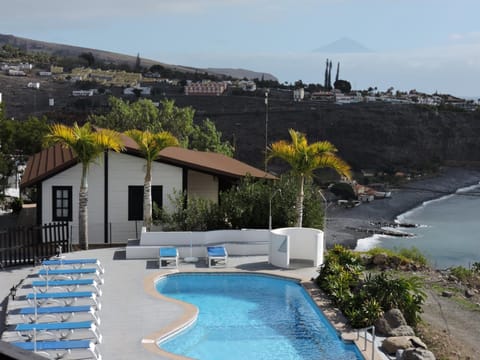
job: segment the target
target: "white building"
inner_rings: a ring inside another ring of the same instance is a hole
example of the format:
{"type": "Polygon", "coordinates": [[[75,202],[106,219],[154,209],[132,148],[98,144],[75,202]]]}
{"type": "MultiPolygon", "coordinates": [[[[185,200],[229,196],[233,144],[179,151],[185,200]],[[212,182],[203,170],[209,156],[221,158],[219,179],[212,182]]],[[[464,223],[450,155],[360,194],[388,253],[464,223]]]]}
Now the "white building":
{"type": "MultiPolygon", "coordinates": [[[[107,152],[90,167],[88,178],[88,202],[89,244],[111,243],[126,243],[128,239],[138,237],[142,225],[143,213],[143,192],[145,160],[140,157],[136,144],[129,138],[124,136],[126,151],[122,153],[107,152]]],[[[186,192],[187,196],[200,197],[218,202],[219,190],[227,188],[238,179],[248,174],[258,178],[276,179],[272,175],[229,157],[215,153],[194,151],[176,147],[163,149],[159,158],[153,165],[152,197],[158,206],[169,210],[172,206],[170,198],[176,192],[186,192]]],[[[29,159],[21,184],[22,188],[36,187],[38,196],[37,207],[37,223],[41,224],[66,220],[71,226],[73,243],[78,243],[78,201],[81,172],[81,166],[71,151],[58,145],[44,150],[29,159]]]]}
{"type": "Polygon", "coordinates": [[[305,95],[305,92],[304,88],[297,88],[299,89],[294,89],[293,93],[293,97],[294,101],[301,101],[303,100],[305,95]]]}
{"type": "Polygon", "coordinates": [[[77,97],[89,97],[94,95],[94,90],[92,89],[88,90],[73,90],[72,92],[72,96],[77,97]]]}
{"type": "Polygon", "coordinates": [[[139,90],[140,96],[147,96],[151,95],[151,87],[144,87],[138,86],[136,87],[128,87],[124,89],[123,94],[126,95],[135,95],[135,92],[139,90]]]}

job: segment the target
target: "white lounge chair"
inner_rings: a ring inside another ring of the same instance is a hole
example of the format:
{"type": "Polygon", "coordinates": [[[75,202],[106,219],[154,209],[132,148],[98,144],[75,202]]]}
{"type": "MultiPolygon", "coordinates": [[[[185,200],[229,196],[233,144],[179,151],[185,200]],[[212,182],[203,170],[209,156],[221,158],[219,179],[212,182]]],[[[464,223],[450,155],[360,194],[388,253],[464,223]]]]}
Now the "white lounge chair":
{"type": "Polygon", "coordinates": [[[44,318],[62,322],[70,320],[78,314],[87,314],[92,317],[95,322],[100,326],[100,319],[98,316],[97,312],[101,307],[99,302],[98,306],[98,310],[95,306],[89,305],[67,306],[53,306],[31,307],[25,307],[20,309],[19,313],[22,317],[23,321],[30,322],[38,322],[44,318]]]}
{"type": "Polygon", "coordinates": [[[47,292],[51,288],[58,288],[68,292],[72,291],[77,290],[82,286],[87,287],[93,287],[97,295],[101,296],[102,293],[96,280],[92,279],[80,279],[68,280],[70,279],[62,280],[50,280],[38,280],[32,281],[32,287],[37,289],[41,292],[47,292]]]}
{"type": "Polygon", "coordinates": [[[105,271],[99,260],[94,258],[72,259],[54,258],[56,259],[51,259],[42,261],[42,265],[51,269],[54,269],[65,266],[70,266],[74,268],[82,268],[86,265],[95,265],[103,275],[105,271]]]}
{"type": "Polygon", "coordinates": [[[20,337],[27,337],[29,342],[38,336],[46,335],[51,337],[55,340],[63,340],[67,339],[78,332],[82,333],[82,339],[91,337],[93,336],[97,343],[102,343],[102,337],[98,330],[98,328],[94,321],[83,321],[79,322],[65,322],[43,323],[29,323],[17,324],[15,328],[20,337]],[[88,331],[88,335],[85,334],[85,330],[88,331]]]}
{"type": "Polygon", "coordinates": [[[35,300],[38,307],[47,303],[57,302],[63,302],[65,306],[70,306],[77,302],[77,300],[81,298],[88,299],[92,300],[95,306],[99,307],[99,302],[98,297],[96,293],[91,291],[86,291],[82,292],[55,292],[33,293],[27,293],[27,299],[31,304],[35,306],[35,300]]]}
{"type": "Polygon", "coordinates": [[[60,278],[73,280],[82,278],[86,275],[91,275],[95,277],[100,283],[104,283],[103,277],[99,269],[95,268],[80,268],[76,269],[72,268],[64,269],[65,268],[59,269],[53,269],[43,268],[38,271],[39,276],[45,279],[56,279],[60,278]]]}
{"type": "Polygon", "coordinates": [[[95,342],[91,340],[68,340],[64,341],[43,341],[21,342],[12,342],[11,344],[21,348],[25,350],[34,351],[43,355],[45,355],[52,359],[59,359],[64,358],[70,354],[71,354],[83,351],[88,351],[88,357],[97,360],[101,360],[102,358],[96,347],[95,342]],[[59,350],[63,350],[64,354],[59,354],[59,350]]]}
{"type": "Polygon", "coordinates": [[[159,268],[176,268],[178,267],[179,257],[178,249],[174,247],[165,247],[159,249],[159,268]]]}
{"type": "Polygon", "coordinates": [[[208,246],[207,249],[207,253],[208,267],[224,267],[227,265],[228,255],[226,248],[223,246],[208,246]]]}

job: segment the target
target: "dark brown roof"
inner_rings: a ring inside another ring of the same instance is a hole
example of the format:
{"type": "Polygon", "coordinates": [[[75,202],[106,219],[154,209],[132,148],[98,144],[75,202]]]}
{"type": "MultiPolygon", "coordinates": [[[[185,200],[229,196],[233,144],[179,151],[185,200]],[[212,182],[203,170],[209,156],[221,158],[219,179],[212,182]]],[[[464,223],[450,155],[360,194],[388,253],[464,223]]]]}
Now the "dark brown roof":
{"type": "MultiPolygon", "coordinates": [[[[276,177],[259,169],[237,160],[221,154],[210,152],[206,152],[190,150],[178,147],[170,147],[160,151],[159,161],[204,172],[231,177],[238,178],[250,175],[257,178],[276,179],[276,177]]],[[[76,164],[77,160],[71,150],[64,148],[57,144],[42,151],[30,157],[27,163],[26,168],[21,183],[22,188],[28,187],[36,184],[76,164]]],[[[137,144],[131,139],[122,133],[122,139],[124,143],[127,153],[139,154],[137,144]]]]}
{"type": "Polygon", "coordinates": [[[248,175],[258,178],[276,179],[276,177],[266,172],[235,159],[218,153],[198,151],[177,147],[168,147],[161,151],[159,158],[160,161],[176,165],[183,166],[196,170],[222,175],[239,178],[248,175]]]}
{"type": "Polygon", "coordinates": [[[57,144],[57,145],[47,148],[35,154],[28,159],[24,173],[22,177],[21,186],[23,188],[34,185],[39,182],[77,163],[77,160],[72,151],[57,144]]]}

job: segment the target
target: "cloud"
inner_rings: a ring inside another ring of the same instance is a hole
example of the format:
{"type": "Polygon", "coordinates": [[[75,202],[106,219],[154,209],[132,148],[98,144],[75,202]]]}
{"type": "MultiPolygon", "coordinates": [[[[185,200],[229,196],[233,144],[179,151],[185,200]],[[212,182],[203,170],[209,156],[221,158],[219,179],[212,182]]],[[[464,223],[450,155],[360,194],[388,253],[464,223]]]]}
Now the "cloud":
{"type": "Polygon", "coordinates": [[[480,32],[470,32],[466,33],[453,33],[448,36],[448,38],[451,42],[458,43],[480,43],[480,32]]]}

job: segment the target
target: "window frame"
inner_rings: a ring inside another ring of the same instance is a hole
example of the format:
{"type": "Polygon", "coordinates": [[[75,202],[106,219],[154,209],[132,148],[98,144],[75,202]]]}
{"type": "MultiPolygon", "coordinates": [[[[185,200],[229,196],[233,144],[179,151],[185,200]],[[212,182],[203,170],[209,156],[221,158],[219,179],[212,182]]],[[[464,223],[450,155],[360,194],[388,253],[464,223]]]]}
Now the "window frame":
{"type": "Polygon", "coordinates": [[[52,186],[52,221],[67,221],[71,222],[73,218],[73,191],[72,186],[52,186]],[[56,214],[59,209],[66,210],[68,214],[65,216],[60,216],[56,214]],[[59,207],[57,202],[58,200],[67,201],[67,207],[63,206],[63,205],[59,207]],[[59,197],[57,197],[57,191],[62,191],[62,195],[59,197]],[[63,196],[65,189],[67,192],[67,197],[63,196]]]}
{"type": "MultiPolygon", "coordinates": [[[[129,185],[127,193],[127,207],[128,211],[127,215],[128,221],[143,221],[143,199],[144,185],[129,185]]],[[[160,209],[163,205],[163,185],[152,185],[151,189],[152,195],[152,206],[154,201],[157,205],[160,209]]]]}

